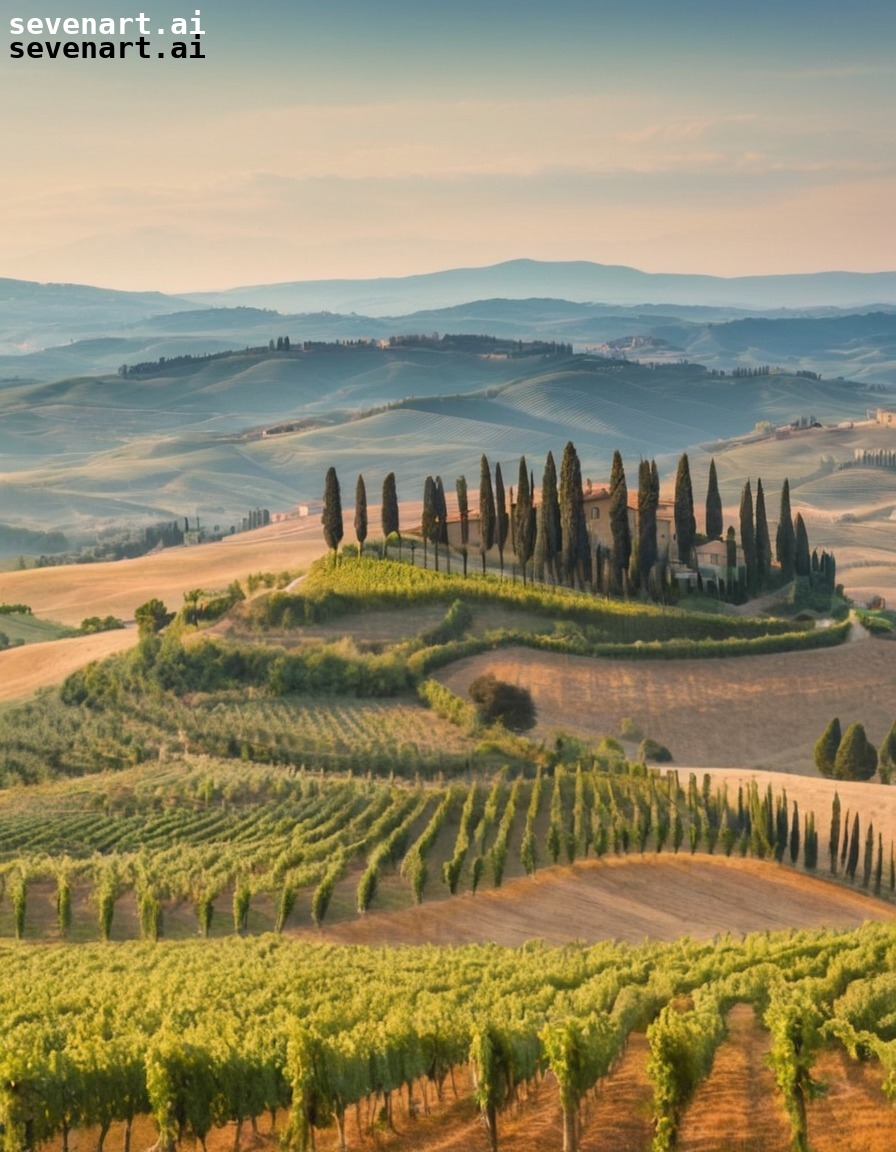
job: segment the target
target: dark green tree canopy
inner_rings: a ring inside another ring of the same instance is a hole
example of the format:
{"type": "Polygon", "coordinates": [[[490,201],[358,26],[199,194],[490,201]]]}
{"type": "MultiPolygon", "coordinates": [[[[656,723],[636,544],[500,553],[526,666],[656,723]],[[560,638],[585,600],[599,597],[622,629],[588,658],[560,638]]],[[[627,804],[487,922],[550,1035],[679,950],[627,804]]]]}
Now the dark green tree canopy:
{"type": "Polygon", "coordinates": [[[877,752],[867,738],[863,725],[855,722],[845,731],[836,754],[834,774],[837,779],[852,780],[870,780],[877,768],[877,752]]]}
{"type": "Polygon", "coordinates": [[[383,483],[381,513],[381,523],[384,540],[399,532],[399,509],[397,497],[395,474],[391,471],[385,478],[383,483]]]}
{"type": "Polygon", "coordinates": [[[613,545],[612,563],[614,574],[614,585],[618,591],[622,584],[622,574],[627,571],[631,556],[632,542],[628,514],[628,497],[626,479],[621,455],[618,450],[614,452],[609,484],[609,514],[613,545]]]}
{"type": "Polygon", "coordinates": [[[781,576],[787,581],[792,580],[795,574],[795,565],[796,547],[790,497],[789,480],[785,477],[782,488],[778,523],[776,533],[776,558],[781,568],[781,576]]]}
{"type": "Polygon", "coordinates": [[[707,537],[711,540],[722,538],[724,528],[722,503],[718,485],[717,474],[714,458],[712,458],[710,463],[708,483],[705,505],[705,529],[707,537]]]}
{"type": "Polygon", "coordinates": [[[842,739],[841,725],[838,717],[834,717],[830,722],[814,747],[814,756],[816,767],[825,776],[831,778],[835,775],[835,763],[836,755],[842,739]]]}
{"type": "Polygon", "coordinates": [[[584,496],[582,484],[581,464],[573,442],[569,441],[565,446],[560,468],[559,485],[559,499],[561,534],[561,557],[560,570],[563,581],[571,587],[578,583],[580,587],[584,587],[586,575],[590,570],[590,545],[584,511],[584,496]]]}
{"type": "Polygon", "coordinates": [[[754,510],[751,485],[748,479],[742,490],[740,509],[740,533],[746,571],[747,586],[750,593],[755,593],[757,585],[757,561],[754,510]]]}
{"type": "Polygon", "coordinates": [[[485,454],[482,454],[480,462],[479,512],[480,518],[480,548],[483,572],[485,572],[487,552],[494,546],[496,525],[496,509],[489,462],[485,454]]]}
{"type": "Polygon", "coordinates": [[[480,718],[486,723],[502,722],[510,731],[524,731],[534,726],[536,717],[536,709],[530,693],[527,689],[498,679],[490,672],[475,678],[469,688],[469,695],[476,705],[480,718]]]}
{"type": "Polygon", "coordinates": [[[356,538],[359,545],[359,554],[363,552],[363,545],[368,533],[368,520],[366,488],[363,475],[359,474],[356,484],[354,524],[356,538]]]}
{"type": "Polygon", "coordinates": [[[328,548],[335,552],[338,548],[344,533],[340,487],[335,467],[330,467],[326,473],[322,519],[324,535],[328,548]]]}
{"type": "Polygon", "coordinates": [[[504,550],[507,542],[509,527],[509,521],[504,483],[500,462],[496,462],[495,471],[495,540],[499,553],[499,564],[502,575],[504,566],[504,550]]]}
{"type": "Polygon", "coordinates": [[[795,555],[795,575],[807,577],[811,576],[811,562],[808,535],[804,521],[801,514],[797,513],[794,523],[795,555]]]}
{"type": "Polygon", "coordinates": [[[679,460],[676,476],[674,495],[674,517],[679,561],[689,565],[696,534],[696,522],[694,512],[693,492],[689,469],[688,455],[684,452],[679,460]]]}

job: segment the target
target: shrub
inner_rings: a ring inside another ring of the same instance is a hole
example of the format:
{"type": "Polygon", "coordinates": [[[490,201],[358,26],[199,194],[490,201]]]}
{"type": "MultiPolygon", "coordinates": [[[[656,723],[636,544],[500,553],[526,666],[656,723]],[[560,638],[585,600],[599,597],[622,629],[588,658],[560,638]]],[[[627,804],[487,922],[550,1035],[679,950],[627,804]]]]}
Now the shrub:
{"type": "Polygon", "coordinates": [[[667,747],[650,738],[646,738],[641,741],[638,751],[638,758],[645,762],[649,760],[659,763],[667,763],[673,760],[672,754],[667,747]]]}
{"type": "Polygon", "coordinates": [[[476,678],[469,687],[469,695],[476,705],[481,719],[485,723],[492,723],[500,721],[508,730],[520,732],[531,728],[535,725],[536,713],[535,706],[530,693],[525,689],[497,679],[493,674],[488,673],[476,678]]]}
{"type": "Polygon", "coordinates": [[[839,717],[834,717],[814,746],[814,758],[816,766],[821,774],[830,778],[835,775],[835,761],[842,737],[839,717]]]}
{"type": "Polygon", "coordinates": [[[834,775],[837,779],[856,780],[869,780],[875,773],[877,766],[877,752],[868,740],[863,726],[859,723],[853,723],[845,732],[836,754],[834,775]]]}

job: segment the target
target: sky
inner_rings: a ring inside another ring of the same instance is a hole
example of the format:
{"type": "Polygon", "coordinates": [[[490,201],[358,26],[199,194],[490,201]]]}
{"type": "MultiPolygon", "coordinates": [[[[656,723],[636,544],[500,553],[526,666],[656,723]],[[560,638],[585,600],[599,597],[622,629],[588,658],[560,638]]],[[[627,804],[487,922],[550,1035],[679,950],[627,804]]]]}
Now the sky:
{"type": "Polygon", "coordinates": [[[0,277],[182,293],[288,280],[395,276],[523,258],[624,264],[655,272],[696,272],[727,276],[831,270],[896,270],[896,7],[891,0],[752,0],[749,5],[728,0],[516,0],[254,0],[133,0],[0,0],[7,43],[0,65],[0,277]],[[135,17],[142,11],[152,27],[147,59],[106,60],[11,58],[9,46],[65,39],[59,33],[11,34],[11,18],[135,17]],[[171,20],[191,17],[199,6],[204,59],[171,60],[171,20]]]}

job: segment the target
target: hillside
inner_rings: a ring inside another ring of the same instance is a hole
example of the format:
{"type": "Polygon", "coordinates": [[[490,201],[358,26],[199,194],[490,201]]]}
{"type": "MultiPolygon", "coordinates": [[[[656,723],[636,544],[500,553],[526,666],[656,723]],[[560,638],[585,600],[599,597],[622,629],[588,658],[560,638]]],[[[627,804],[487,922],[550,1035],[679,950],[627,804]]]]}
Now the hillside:
{"type": "Polygon", "coordinates": [[[668,365],[657,369],[591,357],[492,356],[436,347],[353,347],[282,354],[262,352],[162,366],[150,373],[72,379],[51,384],[10,384],[0,391],[5,519],[12,523],[87,531],[103,523],[135,522],[199,514],[204,524],[228,526],[255,505],[277,510],[319,499],[324,472],[333,464],[341,474],[364,474],[371,492],[378,490],[386,471],[395,471],[402,499],[415,499],[426,472],[473,475],[482,451],[512,471],[521,453],[538,461],[573,437],[588,474],[601,482],[617,447],[627,457],[653,456],[668,470],[684,448],[749,432],[758,420],[788,421],[810,412],[823,421],[855,420],[880,398],[856,383],[813,381],[787,375],[742,380],[716,377],[697,365],[668,365]],[[263,428],[302,423],[305,430],[262,437],[263,428]]]}

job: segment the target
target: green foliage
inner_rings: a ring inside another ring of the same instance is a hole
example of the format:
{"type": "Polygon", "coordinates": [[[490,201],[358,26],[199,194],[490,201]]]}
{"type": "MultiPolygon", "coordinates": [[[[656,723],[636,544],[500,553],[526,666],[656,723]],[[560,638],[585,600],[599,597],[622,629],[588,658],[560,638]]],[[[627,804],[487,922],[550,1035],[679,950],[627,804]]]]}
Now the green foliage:
{"type": "Polygon", "coordinates": [[[844,732],[835,756],[834,767],[834,775],[837,779],[848,780],[870,780],[877,768],[877,752],[867,738],[863,725],[855,722],[844,732]]]}
{"type": "Polygon", "coordinates": [[[323,502],[323,510],[321,518],[324,537],[328,548],[335,554],[343,537],[344,531],[340,487],[335,468],[331,466],[326,472],[323,502]]]}
{"type": "Polygon", "coordinates": [[[705,533],[709,540],[721,539],[724,531],[723,513],[721,497],[718,485],[717,473],[714,458],[711,457],[705,506],[705,533]]]}
{"type": "Polygon", "coordinates": [[[892,782],[893,775],[896,770],[896,720],[885,736],[878,752],[878,769],[880,777],[882,783],[888,784],[892,782]]]}
{"type": "Polygon", "coordinates": [[[842,735],[840,722],[838,717],[834,717],[829,723],[814,747],[814,758],[816,766],[821,774],[833,779],[835,773],[835,765],[837,753],[841,743],[842,735]]]}
{"type": "Polygon", "coordinates": [[[695,517],[692,485],[690,476],[688,456],[685,452],[679,459],[676,475],[674,494],[674,520],[677,543],[678,558],[685,564],[689,564],[696,534],[696,521],[695,517]]]}
{"type": "Polygon", "coordinates": [[[469,686],[469,695],[476,705],[481,720],[487,724],[499,722],[511,731],[522,732],[534,726],[536,717],[534,701],[527,689],[497,679],[490,672],[476,678],[469,686]]]}
{"type": "Polygon", "coordinates": [[[141,638],[153,636],[161,631],[174,617],[174,613],[169,613],[163,602],[157,598],[153,598],[134,609],[135,621],[141,638]]]}
{"type": "Polygon", "coordinates": [[[94,616],[83,619],[79,629],[80,634],[93,634],[105,631],[123,629],[125,626],[122,620],[112,615],[108,615],[104,617],[94,616]]]}
{"type": "Polygon", "coordinates": [[[667,747],[650,738],[646,738],[639,744],[638,755],[638,759],[645,762],[650,761],[658,763],[668,763],[672,762],[673,758],[671,753],[667,747]]]}

